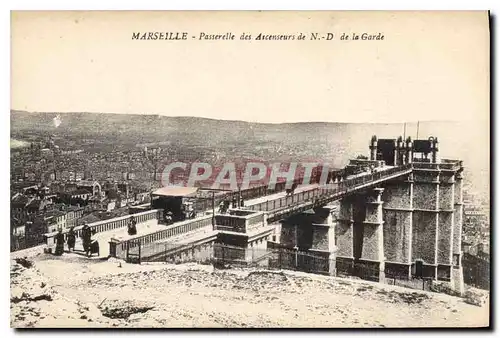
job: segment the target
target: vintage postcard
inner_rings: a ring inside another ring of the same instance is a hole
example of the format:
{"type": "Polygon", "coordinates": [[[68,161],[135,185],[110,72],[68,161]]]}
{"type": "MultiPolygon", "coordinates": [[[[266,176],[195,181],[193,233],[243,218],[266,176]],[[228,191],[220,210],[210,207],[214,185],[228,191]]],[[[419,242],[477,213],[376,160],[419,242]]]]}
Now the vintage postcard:
{"type": "Polygon", "coordinates": [[[10,208],[10,325],[15,328],[363,328],[490,327],[490,16],[485,11],[15,11],[11,15],[10,208]]]}

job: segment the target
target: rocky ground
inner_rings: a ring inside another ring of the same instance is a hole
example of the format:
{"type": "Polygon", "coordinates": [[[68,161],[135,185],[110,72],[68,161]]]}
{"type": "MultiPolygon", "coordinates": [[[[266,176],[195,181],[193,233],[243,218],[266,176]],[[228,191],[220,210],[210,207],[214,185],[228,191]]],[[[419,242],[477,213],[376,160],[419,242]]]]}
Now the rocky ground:
{"type": "Polygon", "coordinates": [[[328,277],[297,272],[232,269],[228,270],[215,270],[210,266],[192,264],[172,265],[134,265],[112,260],[89,260],[76,254],[67,254],[62,257],[55,257],[37,253],[26,258],[12,257],[11,268],[11,327],[22,327],[410,327],[428,326],[446,327],[488,326],[488,303],[478,306],[468,304],[461,298],[362,281],[328,277]]]}

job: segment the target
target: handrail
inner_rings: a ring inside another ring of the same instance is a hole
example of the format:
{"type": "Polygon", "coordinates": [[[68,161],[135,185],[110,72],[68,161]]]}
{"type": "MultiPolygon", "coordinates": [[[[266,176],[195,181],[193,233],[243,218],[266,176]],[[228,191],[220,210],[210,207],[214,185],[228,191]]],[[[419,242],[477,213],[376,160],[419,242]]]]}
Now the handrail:
{"type": "Polygon", "coordinates": [[[165,229],[148,234],[134,237],[121,241],[113,238],[109,245],[114,247],[109,252],[113,251],[116,257],[122,257],[126,251],[139,246],[143,247],[143,246],[178,235],[190,232],[207,226],[211,226],[212,222],[212,215],[207,215],[202,217],[191,219],[176,223],[166,227],[165,229]]]}
{"type": "Polygon", "coordinates": [[[403,173],[412,169],[412,164],[405,164],[405,165],[388,169],[386,170],[360,176],[345,180],[335,184],[317,188],[302,192],[294,195],[260,203],[249,206],[249,209],[261,211],[271,211],[283,209],[296,204],[299,202],[305,202],[326,196],[330,196],[347,193],[350,189],[355,189],[370,182],[376,181],[386,177],[388,177],[400,172],[403,173]]]}
{"type": "MultiPolygon", "coordinates": [[[[124,227],[128,226],[129,219],[133,215],[137,223],[142,223],[154,219],[158,219],[158,215],[161,210],[154,209],[130,215],[127,215],[100,221],[88,224],[89,228],[98,232],[102,232],[124,227]]],[[[44,234],[46,241],[47,245],[53,244],[54,236],[59,232],[52,232],[50,233],[44,234]]],[[[74,227],[75,237],[81,237],[81,231],[84,225],[79,225],[81,226],[74,227]]],[[[70,229],[65,229],[61,232],[65,235],[67,235],[70,229]]]]}

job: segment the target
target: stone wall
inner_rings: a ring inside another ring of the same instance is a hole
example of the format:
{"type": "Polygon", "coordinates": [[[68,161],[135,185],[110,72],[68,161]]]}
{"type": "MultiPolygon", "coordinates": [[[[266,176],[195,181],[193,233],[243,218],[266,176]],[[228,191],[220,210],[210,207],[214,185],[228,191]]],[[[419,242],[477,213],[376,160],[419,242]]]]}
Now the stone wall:
{"type": "Polygon", "coordinates": [[[439,209],[442,210],[453,210],[454,205],[453,186],[452,184],[448,184],[444,183],[439,185],[439,209]]]}
{"type": "Polygon", "coordinates": [[[453,213],[445,212],[440,212],[439,215],[438,241],[438,246],[437,259],[439,264],[451,264],[452,242],[452,233],[453,213]]]}
{"type": "Polygon", "coordinates": [[[244,248],[238,248],[234,247],[224,246],[215,245],[214,248],[214,254],[215,258],[225,262],[234,261],[245,261],[246,257],[246,251],[248,251],[244,248]]]}
{"type": "Polygon", "coordinates": [[[247,243],[247,237],[244,235],[233,235],[228,233],[220,232],[219,232],[217,236],[217,243],[222,243],[225,245],[231,246],[246,247],[247,243]]]}
{"type": "Polygon", "coordinates": [[[216,221],[217,229],[223,230],[227,230],[236,232],[240,232],[242,233],[246,232],[246,220],[243,218],[238,217],[230,215],[216,215],[215,217],[216,221]]]}
{"type": "Polygon", "coordinates": [[[310,224],[304,224],[301,226],[284,222],[283,221],[281,228],[281,232],[280,236],[281,240],[280,243],[287,247],[293,248],[295,246],[305,249],[311,248],[313,240],[313,233],[312,228],[310,224]]]}
{"type": "Polygon", "coordinates": [[[453,254],[457,254],[461,252],[461,239],[462,233],[463,211],[463,207],[460,205],[456,204],[454,210],[454,219],[453,240],[453,254]]]}
{"type": "Polygon", "coordinates": [[[347,199],[343,199],[340,204],[340,208],[338,218],[342,220],[352,220],[353,218],[353,209],[352,204],[350,200],[346,198],[347,199]]]}
{"type": "Polygon", "coordinates": [[[295,226],[287,223],[283,222],[281,226],[280,241],[280,243],[287,247],[293,247],[296,245],[295,240],[295,226]]]}
{"type": "Polygon", "coordinates": [[[458,255],[461,251],[461,241],[463,221],[463,188],[462,183],[463,185],[463,180],[459,177],[455,180],[454,197],[454,218],[453,241],[453,253],[458,255]]]}
{"type": "Polygon", "coordinates": [[[364,229],[364,222],[366,214],[366,207],[362,198],[358,198],[353,205],[353,221],[354,219],[353,228],[353,252],[354,258],[361,258],[362,254],[363,247],[364,229]]]}
{"type": "Polygon", "coordinates": [[[312,242],[311,249],[320,250],[330,251],[330,242],[329,244],[330,238],[329,234],[330,230],[329,227],[325,226],[314,226],[313,224],[312,229],[312,242]]]}
{"type": "Polygon", "coordinates": [[[306,250],[312,247],[313,239],[313,230],[310,224],[306,224],[301,226],[297,226],[297,235],[298,243],[295,244],[302,250],[306,250]]]}
{"type": "Polygon", "coordinates": [[[436,230],[436,214],[432,212],[413,211],[412,232],[412,262],[418,259],[422,259],[426,264],[435,264],[435,254],[436,244],[435,240],[436,230]]]}
{"type": "Polygon", "coordinates": [[[412,213],[409,211],[384,210],[384,251],[386,260],[393,262],[409,263],[410,259],[409,255],[411,238],[411,229],[412,213]]]}
{"type": "Polygon", "coordinates": [[[382,199],[384,202],[384,208],[409,208],[411,204],[410,203],[410,192],[409,183],[400,182],[399,185],[388,184],[384,187],[384,191],[382,195],[382,199]]]}
{"type": "Polygon", "coordinates": [[[385,271],[386,277],[390,278],[391,277],[396,277],[403,278],[410,275],[411,271],[411,265],[395,264],[390,262],[386,262],[385,265],[385,271]]]}
{"type": "Polygon", "coordinates": [[[418,170],[414,170],[413,173],[414,178],[415,182],[426,182],[430,183],[431,182],[435,182],[437,178],[437,172],[428,171],[418,170]]]}
{"type": "Polygon", "coordinates": [[[436,199],[437,185],[432,183],[424,183],[420,184],[414,184],[414,193],[413,206],[415,209],[428,210],[436,210],[436,204],[437,200],[436,199]]]}
{"type": "Polygon", "coordinates": [[[381,259],[378,252],[379,242],[378,229],[381,225],[369,224],[364,224],[363,231],[362,243],[361,254],[360,258],[364,259],[373,260],[377,260],[381,259]]]}
{"type": "Polygon", "coordinates": [[[337,248],[337,256],[352,258],[353,256],[353,231],[352,224],[348,221],[338,221],[335,226],[335,241],[337,248]]]}
{"type": "Polygon", "coordinates": [[[379,222],[379,215],[378,204],[371,203],[366,205],[366,209],[365,220],[366,222],[377,223],[379,222]]]}
{"type": "Polygon", "coordinates": [[[449,266],[438,266],[437,271],[437,276],[438,280],[440,280],[449,281],[451,277],[451,267],[449,266]]]}
{"type": "Polygon", "coordinates": [[[462,194],[463,196],[462,188],[463,190],[462,183],[462,179],[458,178],[455,181],[454,195],[454,199],[455,203],[462,203],[462,194]]]}
{"type": "Polygon", "coordinates": [[[184,262],[195,261],[199,262],[208,261],[214,257],[214,245],[213,241],[208,243],[202,244],[195,247],[190,247],[172,254],[165,258],[165,261],[170,262],[177,262],[179,263],[184,262]]]}
{"type": "Polygon", "coordinates": [[[246,260],[249,261],[253,261],[257,260],[264,255],[267,254],[267,237],[263,237],[259,239],[250,243],[249,246],[250,246],[246,251],[246,260]]]}

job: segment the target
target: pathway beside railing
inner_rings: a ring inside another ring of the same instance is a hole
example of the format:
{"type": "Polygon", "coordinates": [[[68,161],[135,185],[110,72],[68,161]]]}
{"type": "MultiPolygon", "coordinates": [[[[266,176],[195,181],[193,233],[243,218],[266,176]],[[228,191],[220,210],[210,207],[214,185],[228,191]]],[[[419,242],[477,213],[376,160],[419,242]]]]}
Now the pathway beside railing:
{"type": "Polygon", "coordinates": [[[203,227],[212,225],[212,215],[207,215],[199,218],[191,219],[176,223],[166,227],[166,229],[145,235],[130,238],[125,241],[120,241],[112,239],[110,242],[110,255],[115,257],[124,259],[128,256],[127,252],[137,247],[143,247],[152,243],[167,239],[167,238],[199,229],[203,227]]]}
{"type": "MultiPolygon", "coordinates": [[[[266,185],[253,187],[239,191],[233,191],[225,192],[215,196],[214,201],[215,208],[219,209],[218,208],[220,203],[224,200],[231,201],[235,198],[237,200],[239,195],[241,195],[241,198],[245,201],[271,195],[282,192],[286,190],[286,182],[277,182],[272,190],[266,185]]],[[[210,197],[206,199],[200,200],[195,203],[195,208],[197,212],[203,212],[207,211],[212,210],[212,201],[210,197]]],[[[298,185],[303,183],[304,177],[300,177],[291,182],[298,185]]],[[[311,177],[310,181],[314,184],[317,180],[317,177],[311,177]]]]}
{"type": "Polygon", "coordinates": [[[412,171],[411,163],[403,166],[391,168],[386,170],[377,172],[372,174],[367,174],[357,177],[319,187],[289,196],[260,203],[249,206],[246,208],[252,210],[269,212],[288,208],[296,205],[302,202],[306,202],[321,201],[322,198],[326,198],[330,199],[342,196],[349,192],[357,190],[368,185],[375,184],[384,179],[394,176],[404,175],[412,171]]]}
{"type": "MultiPolygon", "coordinates": [[[[131,215],[124,216],[96,222],[87,224],[91,230],[94,230],[98,233],[125,227],[127,226],[131,215]]],[[[153,219],[159,219],[160,210],[154,209],[155,210],[150,210],[139,213],[133,214],[135,219],[138,224],[143,223],[149,221],[153,219]]],[[[45,234],[46,242],[47,245],[54,245],[54,239],[57,232],[53,232],[51,233],[45,234]]],[[[74,228],[75,233],[77,238],[81,237],[81,232],[83,225],[74,228]]],[[[64,229],[63,232],[66,241],[66,236],[70,229],[64,229]]]]}

